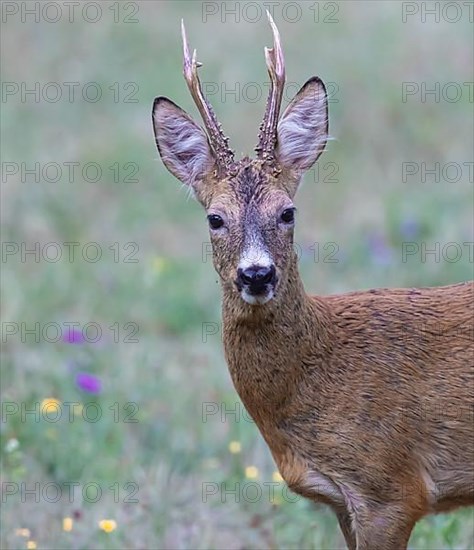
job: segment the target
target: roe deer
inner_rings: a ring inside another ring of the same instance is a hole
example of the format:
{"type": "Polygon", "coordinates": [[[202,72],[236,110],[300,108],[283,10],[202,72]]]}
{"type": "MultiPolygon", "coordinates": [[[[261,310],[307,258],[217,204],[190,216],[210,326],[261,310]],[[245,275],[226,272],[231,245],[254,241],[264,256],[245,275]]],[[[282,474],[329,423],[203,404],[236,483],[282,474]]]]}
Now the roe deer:
{"type": "Polygon", "coordinates": [[[406,548],[413,526],[424,515],[474,503],[474,285],[467,282],[438,288],[368,290],[332,296],[307,296],[299,275],[293,241],[295,214],[293,199],[303,172],[312,166],[325,148],[328,134],[328,113],[326,87],[318,77],[309,78],[279,118],[285,75],[285,68],[278,30],[268,13],[274,37],[273,49],[264,48],[271,84],[255,158],[236,161],[211,106],[203,94],[197,72],[196,50],[190,55],[183,24],[184,77],[203,120],[206,132],[183,110],[164,96],[154,99],[153,122],[156,144],[166,168],[190,189],[206,210],[212,243],[214,265],[222,284],[223,339],[226,359],[235,388],[268,445],[284,480],[293,491],[317,502],[326,503],[334,510],[349,550],[399,550],[406,548]]]}

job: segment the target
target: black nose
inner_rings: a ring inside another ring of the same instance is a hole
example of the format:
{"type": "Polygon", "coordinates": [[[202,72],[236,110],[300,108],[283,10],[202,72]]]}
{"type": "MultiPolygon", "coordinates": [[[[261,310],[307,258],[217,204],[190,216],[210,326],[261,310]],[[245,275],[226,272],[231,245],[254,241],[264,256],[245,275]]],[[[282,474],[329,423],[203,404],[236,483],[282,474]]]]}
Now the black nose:
{"type": "Polygon", "coordinates": [[[239,269],[237,275],[240,284],[249,286],[251,291],[257,292],[265,290],[265,285],[274,283],[275,279],[275,268],[273,265],[269,267],[264,267],[256,265],[245,269],[246,270],[239,269]]]}

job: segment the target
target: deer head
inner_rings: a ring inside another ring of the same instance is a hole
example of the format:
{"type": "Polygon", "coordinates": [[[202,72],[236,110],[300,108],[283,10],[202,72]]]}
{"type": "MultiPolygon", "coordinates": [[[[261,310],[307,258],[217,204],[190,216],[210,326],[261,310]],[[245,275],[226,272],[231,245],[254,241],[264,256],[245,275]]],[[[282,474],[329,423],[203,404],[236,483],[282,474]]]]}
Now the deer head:
{"type": "Polygon", "coordinates": [[[202,92],[197,70],[200,65],[196,58],[196,49],[191,58],[183,22],[182,27],[185,79],[204,123],[205,130],[195,123],[187,113],[166,97],[157,97],[154,102],[152,115],[156,143],[163,162],[171,173],[189,188],[206,210],[212,245],[214,265],[225,291],[239,295],[247,303],[254,306],[278,299],[280,289],[291,284],[296,271],[289,268],[296,263],[293,242],[295,216],[294,197],[303,173],[313,165],[325,148],[328,132],[328,112],[326,88],[318,77],[311,77],[299,91],[279,119],[280,108],[285,80],[285,66],[278,28],[267,11],[274,38],[274,48],[265,48],[265,56],[271,84],[264,117],[260,128],[256,159],[244,158],[237,162],[212,108],[202,92]]]}

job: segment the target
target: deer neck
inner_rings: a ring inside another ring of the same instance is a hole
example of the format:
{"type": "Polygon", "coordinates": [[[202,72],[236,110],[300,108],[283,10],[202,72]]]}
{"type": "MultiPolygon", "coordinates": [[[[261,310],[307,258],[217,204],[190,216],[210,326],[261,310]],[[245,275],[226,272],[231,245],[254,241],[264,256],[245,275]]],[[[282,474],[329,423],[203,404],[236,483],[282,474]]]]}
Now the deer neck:
{"type": "Polygon", "coordinates": [[[252,306],[244,302],[238,293],[231,287],[223,289],[223,338],[226,357],[230,373],[237,391],[248,411],[261,428],[269,417],[275,419],[275,411],[280,411],[283,415],[285,408],[289,407],[300,385],[306,377],[307,359],[314,363],[316,346],[323,356],[331,346],[329,314],[322,300],[307,295],[299,275],[295,256],[285,278],[281,281],[275,297],[263,306],[252,306]]]}

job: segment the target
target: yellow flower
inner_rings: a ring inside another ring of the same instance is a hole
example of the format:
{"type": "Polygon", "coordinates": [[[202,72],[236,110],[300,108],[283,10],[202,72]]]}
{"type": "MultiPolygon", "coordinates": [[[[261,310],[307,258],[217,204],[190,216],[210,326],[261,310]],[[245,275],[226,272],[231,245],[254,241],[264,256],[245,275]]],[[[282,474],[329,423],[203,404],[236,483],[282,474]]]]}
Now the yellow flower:
{"type": "Polygon", "coordinates": [[[20,529],[16,529],[16,535],[28,538],[30,537],[30,530],[26,528],[18,528],[20,529]]]}
{"type": "Polygon", "coordinates": [[[257,467],[253,466],[249,466],[245,468],[245,476],[250,479],[255,479],[258,477],[259,473],[257,467]]]}
{"type": "Polygon", "coordinates": [[[167,265],[167,261],[165,258],[161,257],[155,257],[152,262],[152,270],[155,274],[159,275],[166,269],[167,265]]]}
{"type": "Polygon", "coordinates": [[[231,454],[236,454],[241,452],[241,443],[237,441],[231,441],[229,444],[228,448],[231,454]]]}
{"type": "Polygon", "coordinates": [[[108,519],[104,519],[104,520],[99,521],[99,525],[100,529],[107,533],[109,533],[115,530],[117,526],[116,522],[117,521],[108,519]]]}
{"type": "Polygon", "coordinates": [[[61,403],[62,402],[57,399],[53,398],[46,398],[42,400],[41,405],[42,414],[44,415],[48,415],[49,413],[54,414],[60,414],[59,408],[61,403]]]}
{"type": "Polygon", "coordinates": [[[273,499],[272,504],[278,506],[282,504],[282,499],[280,495],[275,495],[273,499]]]}
{"type": "Polygon", "coordinates": [[[280,483],[284,481],[281,475],[278,471],[274,471],[272,477],[273,481],[276,482],[280,482],[280,483]]]}
{"type": "Polygon", "coordinates": [[[63,520],[63,530],[67,532],[69,532],[72,530],[73,526],[73,519],[70,517],[64,517],[63,520]]]}
{"type": "Polygon", "coordinates": [[[33,540],[28,540],[27,545],[27,549],[30,550],[36,550],[37,546],[36,542],[33,540]]]}

